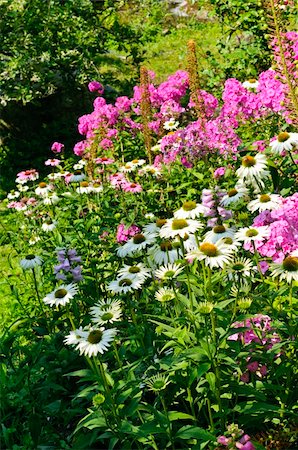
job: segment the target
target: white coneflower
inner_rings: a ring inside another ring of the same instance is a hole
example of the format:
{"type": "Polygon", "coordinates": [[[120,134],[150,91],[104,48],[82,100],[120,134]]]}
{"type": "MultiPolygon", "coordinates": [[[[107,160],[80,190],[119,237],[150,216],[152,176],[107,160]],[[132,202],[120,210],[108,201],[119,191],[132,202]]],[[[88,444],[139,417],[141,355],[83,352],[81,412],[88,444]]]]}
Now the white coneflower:
{"type": "Polygon", "coordinates": [[[57,222],[50,219],[46,219],[43,223],[41,228],[42,228],[43,231],[48,232],[53,231],[56,227],[57,222]]]}
{"type": "Polygon", "coordinates": [[[151,175],[155,177],[159,177],[161,174],[161,169],[152,165],[145,165],[147,166],[143,166],[138,172],[139,176],[140,175],[146,174],[151,175]]]}
{"type": "Polygon", "coordinates": [[[181,239],[178,235],[172,242],[173,247],[178,249],[179,248],[181,252],[183,248],[184,252],[189,252],[197,249],[198,247],[198,242],[195,235],[191,234],[189,235],[185,235],[183,239],[181,239]]]}
{"type": "Polygon", "coordinates": [[[205,234],[204,239],[205,242],[210,242],[215,243],[221,239],[224,238],[228,237],[233,238],[235,234],[236,230],[234,227],[230,228],[222,224],[221,225],[217,225],[210,231],[205,234]]]}
{"type": "Polygon", "coordinates": [[[48,195],[43,198],[43,203],[46,205],[53,205],[58,203],[60,199],[57,195],[58,194],[53,193],[49,193],[48,195]]]}
{"type": "Polygon", "coordinates": [[[208,209],[209,208],[207,208],[201,204],[197,203],[193,201],[187,201],[183,203],[182,207],[178,210],[174,212],[174,218],[181,219],[195,219],[201,215],[199,214],[205,214],[208,209]]]}
{"type": "Polygon", "coordinates": [[[179,264],[171,263],[166,265],[159,268],[160,269],[155,270],[155,276],[160,279],[164,281],[170,280],[177,277],[183,270],[183,267],[179,264]]]}
{"type": "Polygon", "coordinates": [[[158,218],[160,219],[156,219],[156,221],[152,223],[150,223],[144,226],[144,232],[152,234],[159,235],[159,234],[161,227],[167,223],[167,219],[166,219],[158,218]]]}
{"type": "Polygon", "coordinates": [[[104,325],[108,323],[112,323],[120,320],[122,315],[121,304],[120,300],[113,300],[109,299],[106,301],[102,300],[97,302],[94,306],[90,309],[92,317],[91,316],[91,321],[99,325],[104,325]]]}
{"type": "Polygon", "coordinates": [[[146,164],[146,160],[144,159],[134,159],[128,163],[131,164],[132,164],[136,166],[144,166],[142,165],[146,164]]]}
{"type": "Polygon", "coordinates": [[[129,163],[127,163],[123,166],[120,167],[119,171],[124,173],[128,173],[136,170],[137,166],[137,165],[127,162],[129,163]]]}
{"type": "Polygon", "coordinates": [[[165,238],[173,238],[179,235],[182,239],[186,235],[193,234],[199,229],[203,228],[202,223],[196,220],[190,219],[181,219],[171,218],[173,219],[168,219],[167,223],[160,229],[160,237],[165,238]]]}
{"type": "Polygon", "coordinates": [[[81,327],[80,328],[72,331],[64,338],[64,343],[68,345],[75,345],[77,344],[88,335],[88,332],[86,331],[81,327]]]}
{"type": "Polygon", "coordinates": [[[242,278],[246,278],[250,277],[253,270],[253,265],[252,261],[247,258],[241,257],[239,257],[228,263],[225,268],[227,275],[230,280],[238,281],[242,278]]]}
{"type": "Polygon", "coordinates": [[[36,235],[32,235],[28,242],[30,244],[28,245],[33,245],[37,243],[37,242],[41,240],[41,238],[40,237],[36,235]]]}
{"type": "Polygon", "coordinates": [[[24,270],[31,269],[32,269],[38,266],[41,266],[43,262],[43,259],[40,257],[33,254],[30,254],[28,255],[20,261],[20,265],[24,270]]]}
{"type": "Polygon", "coordinates": [[[121,247],[120,246],[117,250],[117,254],[118,256],[123,258],[124,257],[133,255],[133,254],[145,249],[147,246],[153,244],[155,241],[155,236],[151,234],[147,233],[138,233],[135,235],[121,247]]]}
{"type": "Polygon", "coordinates": [[[285,280],[289,284],[293,281],[298,281],[298,252],[297,250],[293,252],[283,260],[281,264],[274,263],[271,267],[272,273],[271,273],[273,278],[277,277],[281,280],[285,280]]]}
{"type": "Polygon", "coordinates": [[[85,180],[86,176],[82,171],[83,170],[75,170],[73,174],[70,177],[69,181],[72,182],[80,182],[85,180]]]}
{"type": "Polygon", "coordinates": [[[172,300],[175,298],[175,294],[172,288],[162,288],[156,292],[155,295],[156,300],[157,300],[162,303],[164,303],[172,300]]]}
{"type": "Polygon", "coordinates": [[[11,192],[7,194],[7,199],[12,200],[18,198],[20,196],[20,192],[18,191],[11,191],[11,192]]]}
{"type": "Polygon", "coordinates": [[[226,237],[222,238],[217,242],[221,242],[225,244],[226,246],[230,248],[231,252],[235,252],[239,249],[237,248],[242,246],[242,242],[238,239],[235,238],[235,234],[233,237],[226,237]]]}
{"type": "Polygon", "coordinates": [[[149,277],[151,276],[150,269],[144,266],[145,265],[141,263],[137,263],[133,265],[132,266],[126,265],[125,265],[119,270],[117,274],[117,278],[124,278],[128,277],[132,279],[135,278],[139,280],[144,280],[149,277]]]}
{"type": "Polygon", "coordinates": [[[94,182],[91,187],[92,192],[97,193],[102,192],[103,190],[103,185],[97,182],[94,182]]]}
{"type": "Polygon", "coordinates": [[[23,192],[25,192],[29,190],[29,186],[20,184],[18,184],[17,187],[18,191],[23,192]]]}
{"type": "Polygon", "coordinates": [[[248,227],[242,228],[237,231],[235,235],[235,238],[241,241],[244,241],[244,243],[250,243],[254,241],[262,241],[270,235],[270,230],[268,226],[261,226],[256,228],[252,227],[248,227]]]}
{"type": "Polygon", "coordinates": [[[181,259],[183,257],[180,246],[180,242],[178,242],[176,246],[174,243],[167,240],[165,240],[158,244],[155,245],[148,250],[148,255],[151,256],[155,263],[158,265],[166,264],[175,262],[177,259],[181,259]]]}
{"type": "Polygon", "coordinates": [[[197,259],[205,262],[205,264],[211,268],[223,268],[225,264],[226,264],[231,260],[232,256],[232,249],[226,245],[222,241],[218,241],[216,244],[209,242],[205,242],[201,243],[198,249],[194,251],[188,253],[185,258],[188,259],[197,259]]]}
{"type": "Polygon", "coordinates": [[[226,207],[230,205],[235,204],[239,202],[243,199],[244,199],[248,198],[249,192],[249,191],[245,186],[241,185],[236,185],[235,188],[229,190],[226,195],[223,196],[220,203],[223,207],[226,207]]]}
{"type": "Polygon", "coordinates": [[[114,338],[117,332],[117,329],[104,329],[104,327],[99,327],[101,328],[96,328],[90,329],[89,333],[80,339],[76,347],[80,352],[80,354],[90,357],[95,356],[99,353],[102,354],[107,350],[114,338]]]}
{"type": "Polygon", "coordinates": [[[79,185],[76,189],[76,192],[80,194],[87,194],[91,193],[93,189],[91,185],[86,181],[81,181],[79,185]]]}
{"type": "Polygon", "coordinates": [[[141,280],[128,276],[125,278],[118,278],[115,280],[111,281],[107,287],[108,290],[115,293],[124,293],[131,292],[135,290],[140,289],[145,279],[141,280]]]}
{"type": "Polygon", "coordinates": [[[179,122],[174,119],[176,118],[171,118],[170,120],[166,121],[165,122],[163,126],[164,129],[170,131],[176,130],[178,128],[179,124],[179,122]]]}
{"type": "Polygon", "coordinates": [[[281,206],[282,202],[282,198],[280,195],[276,194],[259,194],[256,199],[248,203],[247,207],[249,211],[253,212],[257,211],[261,212],[267,210],[272,210],[277,209],[281,206]]]}
{"type": "Polygon", "coordinates": [[[77,293],[78,291],[78,286],[73,283],[66,285],[61,285],[56,289],[50,293],[46,295],[47,296],[43,298],[44,303],[49,305],[52,306],[57,306],[61,305],[64,306],[72,300],[77,293]]]}
{"type": "Polygon", "coordinates": [[[267,169],[267,160],[265,155],[259,153],[255,156],[248,155],[242,158],[242,163],[241,167],[237,169],[236,173],[239,178],[244,182],[255,186],[258,182],[261,186],[265,186],[263,180],[270,177],[270,173],[267,169]]]}
{"type": "Polygon", "coordinates": [[[147,378],[146,384],[149,390],[151,390],[154,392],[158,392],[166,388],[169,383],[170,385],[169,377],[161,374],[159,374],[153,376],[148,379],[147,378]]]}
{"type": "Polygon", "coordinates": [[[254,79],[251,79],[244,81],[242,84],[243,87],[250,90],[254,90],[258,88],[259,84],[258,80],[254,79]]]}
{"type": "Polygon", "coordinates": [[[79,162],[73,165],[73,169],[75,170],[79,170],[83,169],[85,164],[82,164],[79,160],[79,162]]]}
{"type": "Polygon", "coordinates": [[[53,186],[46,184],[48,183],[42,182],[41,182],[35,190],[36,195],[42,196],[43,197],[48,195],[49,193],[53,188],[53,186]]]}
{"type": "Polygon", "coordinates": [[[298,144],[298,133],[295,133],[281,132],[274,141],[270,142],[269,147],[271,147],[272,152],[279,155],[284,151],[291,151],[294,146],[295,148],[298,144]]]}

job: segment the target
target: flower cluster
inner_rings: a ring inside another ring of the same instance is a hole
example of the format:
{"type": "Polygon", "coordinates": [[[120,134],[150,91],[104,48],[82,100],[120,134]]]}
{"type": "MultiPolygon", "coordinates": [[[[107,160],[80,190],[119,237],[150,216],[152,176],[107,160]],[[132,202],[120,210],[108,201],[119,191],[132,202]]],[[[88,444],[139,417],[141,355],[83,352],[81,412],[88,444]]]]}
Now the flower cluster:
{"type": "Polygon", "coordinates": [[[73,282],[78,282],[83,280],[82,273],[82,267],[77,264],[81,262],[81,257],[77,255],[76,249],[61,249],[57,251],[57,257],[59,264],[54,266],[54,272],[56,280],[61,280],[66,281],[70,276],[73,282]]]}

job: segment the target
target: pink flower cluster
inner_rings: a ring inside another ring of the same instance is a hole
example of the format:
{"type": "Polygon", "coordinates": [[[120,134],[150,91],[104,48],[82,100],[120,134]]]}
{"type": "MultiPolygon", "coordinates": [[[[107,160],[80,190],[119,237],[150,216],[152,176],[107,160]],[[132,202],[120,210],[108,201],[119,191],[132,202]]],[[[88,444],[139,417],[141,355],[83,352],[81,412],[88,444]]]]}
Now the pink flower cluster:
{"type": "Polygon", "coordinates": [[[280,338],[278,334],[272,330],[270,316],[260,314],[241,322],[232,323],[232,327],[237,328],[247,328],[247,330],[229,336],[228,340],[233,341],[239,341],[244,345],[249,345],[251,353],[253,353],[253,357],[248,357],[246,361],[246,369],[241,376],[241,380],[247,383],[250,379],[250,374],[255,373],[260,377],[267,376],[267,366],[256,360],[259,351],[261,350],[260,358],[262,357],[262,353],[267,351],[276,343],[280,342],[280,338]]]}
{"type": "Polygon", "coordinates": [[[22,171],[17,174],[16,183],[26,184],[28,181],[34,181],[38,179],[39,177],[39,173],[34,169],[30,169],[28,170],[22,171]]]}
{"type": "Polygon", "coordinates": [[[220,206],[219,205],[221,200],[225,194],[217,186],[213,189],[203,189],[201,198],[202,200],[202,204],[206,209],[204,216],[210,218],[207,225],[212,228],[217,223],[218,219],[225,220],[229,220],[232,216],[232,212],[220,206]]]}
{"type": "Polygon", "coordinates": [[[28,208],[28,206],[35,206],[37,205],[37,201],[34,197],[26,198],[28,197],[23,197],[21,200],[17,201],[13,201],[7,204],[7,208],[12,209],[14,209],[18,211],[26,211],[28,208]]]}
{"type": "MultiPolygon", "coordinates": [[[[261,241],[255,241],[256,248],[260,254],[265,257],[270,257],[273,261],[278,263],[282,262],[285,257],[293,251],[298,249],[298,193],[296,193],[284,199],[281,208],[271,211],[265,211],[261,213],[254,219],[253,226],[257,227],[265,225],[269,225],[270,234],[268,238],[261,241]]],[[[245,248],[253,252],[253,248],[250,244],[246,244],[245,248]]]]}
{"type": "Polygon", "coordinates": [[[135,225],[131,225],[130,227],[126,228],[124,224],[122,224],[122,223],[118,225],[117,230],[116,237],[117,243],[121,243],[120,244],[127,242],[133,236],[141,231],[140,228],[135,225]]]}
{"type": "Polygon", "coordinates": [[[126,179],[125,175],[122,173],[118,173],[110,175],[109,179],[112,186],[118,189],[122,189],[125,192],[138,193],[142,191],[142,187],[140,184],[132,182],[126,179]]]}
{"type": "Polygon", "coordinates": [[[228,432],[221,436],[217,438],[217,442],[223,446],[229,448],[227,449],[235,450],[239,449],[244,450],[255,450],[255,447],[250,440],[251,439],[249,435],[245,434],[243,430],[239,429],[238,425],[232,424],[228,426],[228,432]]]}

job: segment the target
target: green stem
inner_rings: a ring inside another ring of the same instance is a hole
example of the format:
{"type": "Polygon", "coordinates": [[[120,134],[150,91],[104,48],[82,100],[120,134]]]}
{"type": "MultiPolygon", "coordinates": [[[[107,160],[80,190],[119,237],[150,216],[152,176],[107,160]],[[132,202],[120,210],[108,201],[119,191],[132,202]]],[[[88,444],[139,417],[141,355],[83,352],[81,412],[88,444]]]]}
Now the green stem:
{"type": "Polygon", "coordinates": [[[164,410],[168,425],[168,429],[169,437],[172,447],[173,450],[175,450],[174,442],[172,432],[171,423],[169,419],[168,411],[166,405],[166,404],[162,395],[160,395],[160,399],[164,410]]]}

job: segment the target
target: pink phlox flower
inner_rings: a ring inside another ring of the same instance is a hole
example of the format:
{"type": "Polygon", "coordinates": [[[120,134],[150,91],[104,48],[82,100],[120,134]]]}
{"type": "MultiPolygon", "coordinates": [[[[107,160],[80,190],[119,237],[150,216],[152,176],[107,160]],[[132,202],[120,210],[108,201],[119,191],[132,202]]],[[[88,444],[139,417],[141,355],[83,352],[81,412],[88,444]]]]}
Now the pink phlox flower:
{"type": "Polygon", "coordinates": [[[51,150],[55,153],[60,153],[62,152],[64,148],[64,144],[58,142],[54,142],[51,147],[51,150]]]}
{"type": "Polygon", "coordinates": [[[119,224],[117,228],[116,239],[118,241],[116,242],[121,244],[126,242],[133,236],[141,231],[140,228],[135,225],[132,225],[127,228],[126,228],[124,224],[119,224]]]}
{"type": "Polygon", "coordinates": [[[102,95],[104,91],[102,84],[96,81],[92,81],[88,83],[88,88],[90,92],[96,92],[102,95]]]}

